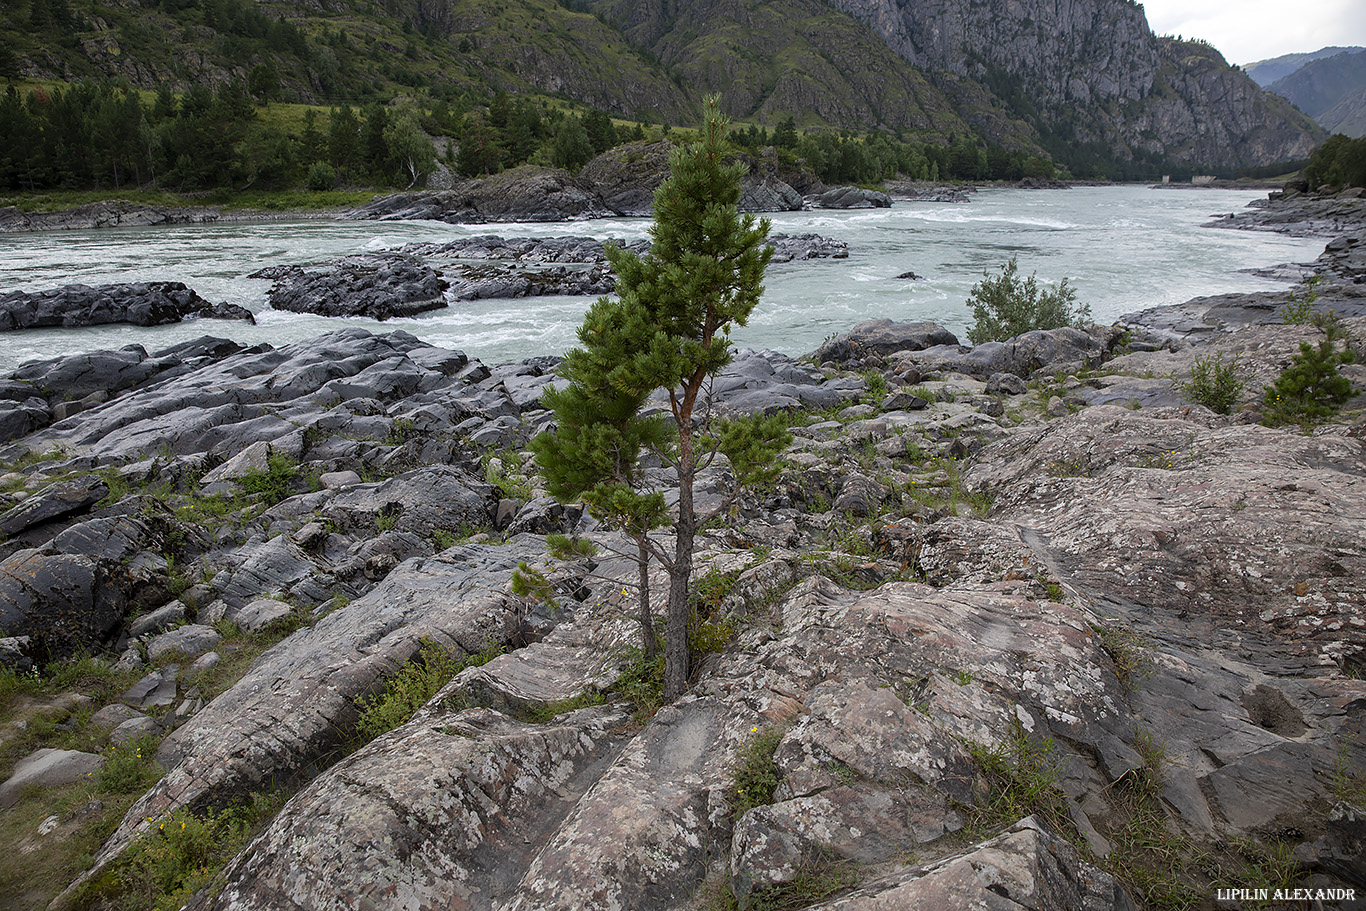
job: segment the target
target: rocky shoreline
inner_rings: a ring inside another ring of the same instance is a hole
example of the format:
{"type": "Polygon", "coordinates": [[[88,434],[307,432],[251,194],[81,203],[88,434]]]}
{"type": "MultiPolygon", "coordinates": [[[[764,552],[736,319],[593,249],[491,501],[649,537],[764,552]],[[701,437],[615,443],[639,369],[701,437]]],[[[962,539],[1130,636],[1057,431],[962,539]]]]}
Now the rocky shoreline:
{"type": "MultiPolygon", "coordinates": [[[[697,666],[689,695],[649,716],[631,694],[634,566],[611,554],[623,541],[541,491],[525,443],[552,423],[539,394],[557,379],[554,358],[493,366],[404,334],[345,329],[280,349],[207,338],[153,354],[131,348],[27,365],[5,382],[0,515],[0,618],[9,662],[102,653],[123,689],[81,715],[60,700],[26,709],[93,730],[93,747],[59,759],[97,769],[134,737],[152,736],[163,776],[130,805],[81,879],[53,907],[84,907],[127,872],[132,847],[162,824],[284,786],[293,795],[190,908],[652,908],[705,909],[718,893],[754,904],[788,894],[818,870],[830,887],[804,903],[818,909],[1015,907],[1085,909],[1214,905],[1215,888],[1254,882],[1271,857],[1288,857],[1289,887],[1366,890],[1366,494],[1365,369],[1348,366],[1357,394],[1342,416],[1309,434],[1257,424],[1261,389],[1319,329],[1277,321],[1279,305],[1188,305],[1173,318],[1148,312],[1119,327],[1041,332],[970,349],[935,324],[863,323],[806,358],[742,351],[710,391],[716,413],[792,413],[794,438],[774,487],[742,498],[735,520],[702,536],[696,576],[708,579],[707,621],[731,631],[697,666]],[[498,655],[460,672],[409,721],[367,743],[357,743],[358,708],[430,642],[457,656],[498,655]],[[1216,415],[1181,394],[1198,357],[1237,357],[1248,384],[1231,416],[1216,415]],[[736,789],[743,758],[761,736],[771,737],[772,792],[756,804],[736,789]],[[546,565],[545,534],[578,532],[606,549],[591,562],[546,565]],[[552,601],[513,595],[510,580],[519,562],[546,567],[557,593],[552,601]],[[1049,783],[1037,802],[1002,802],[1027,774],[1049,783]],[[224,681],[213,668],[266,649],[224,681]]],[[[1321,306],[1347,305],[1364,275],[1360,233],[1334,240],[1317,265],[1321,306]]],[[[481,238],[451,255],[563,265],[556,250],[481,238]]],[[[22,807],[56,793],[26,756],[0,795],[22,807]]],[[[60,815],[51,830],[23,834],[48,852],[76,838],[86,817],[60,815]]],[[[698,482],[701,499],[724,496],[730,476],[717,465],[698,482]]],[[[1347,344],[1366,355],[1366,315],[1343,315],[1347,344]]]]}

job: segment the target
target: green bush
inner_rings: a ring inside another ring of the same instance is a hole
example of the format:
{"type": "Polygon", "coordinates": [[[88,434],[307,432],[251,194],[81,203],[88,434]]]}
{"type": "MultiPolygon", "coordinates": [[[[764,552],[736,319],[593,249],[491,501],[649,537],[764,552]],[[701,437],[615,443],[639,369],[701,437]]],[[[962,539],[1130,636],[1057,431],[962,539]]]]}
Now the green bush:
{"type": "Polygon", "coordinates": [[[1029,331],[1068,327],[1082,328],[1091,318],[1089,304],[1076,305],[1076,293],[1065,277],[1056,288],[1040,291],[1035,273],[1022,280],[1018,273],[1017,257],[1012,257],[997,276],[985,273],[982,281],[973,286],[968,303],[973,312],[974,323],[968,330],[968,337],[975,344],[991,341],[1004,341],[1029,331]]]}
{"type": "Polygon", "coordinates": [[[1274,383],[1265,389],[1263,423],[1270,427],[1291,424],[1309,425],[1328,419],[1352,396],[1352,382],[1338,371],[1341,365],[1353,363],[1354,356],[1351,350],[1335,351],[1331,333],[1316,346],[1302,341],[1299,352],[1274,383]]]}
{"type": "Polygon", "coordinates": [[[1218,414],[1228,414],[1236,403],[1245,385],[1239,374],[1238,355],[1226,363],[1221,355],[1196,357],[1189,380],[1175,384],[1188,400],[1204,406],[1218,414]]]}
{"type": "Polygon", "coordinates": [[[105,754],[106,761],[97,774],[97,784],[101,791],[122,794],[142,793],[163,776],[163,771],[156,761],[156,739],[148,735],[119,746],[112,746],[105,754]]]}
{"type": "Polygon", "coordinates": [[[772,803],[776,789],[783,775],[772,758],[784,734],[784,728],[770,727],[760,731],[756,727],[751,738],[738,750],[737,764],[731,796],[734,814],[737,819],[750,809],[772,803]]]}
{"type": "Polygon", "coordinates": [[[306,184],[308,189],[319,192],[333,189],[337,181],[337,175],[335,169],[326,162],[315,162],[309,167],[306,178],[306,184]]]}
{"type": "Polygon", "coordinates": [[[1032,739],[1019,722],[1015,720],[1004,742],[994,747],[968,742],[968,752],[985,775],[990,788],[988,797],[972,809],[973,827],[983,833],[1011,824],[1025,816],[1035,815],[1064,832],[1070,823],[1063,794],[1057,785],[1061,776],[1060,759],[1050,738],[1032,739]]]}
{"type": "Polygon", "coordinates": [[[284,454],[272,453],[267,458],[267,468],[263,470],[251,469],[238,479],[238,484],[246,495],[260,495],[263,500],[272,505],[282,501],[292,495],[293,485],[301,471],[298,461],[284,454]]]}
{"type": "Polygon", "coordinates": [[[255,832],[280,810],[284,795],[258,792],[223,810],[197,813],[183,807],[166,817],[138,838],[108,872],[82,889],[82,896],[88,901],[98,896],[104,900],[98,906],[142,911],[173,911],[183,906],[192,896],[210,883],[227,862],[243,848],[255,832]]]}
{"type": "Polygon", "coordinates": [[[1352,139],[1342,134],[1335,134],[1311,153],[1310,161],[1305,170],[1305,177],[1312,190],[1325,184],[1335,187],[1354,186],[1366,186],[1366,137],[1352,139]]]}

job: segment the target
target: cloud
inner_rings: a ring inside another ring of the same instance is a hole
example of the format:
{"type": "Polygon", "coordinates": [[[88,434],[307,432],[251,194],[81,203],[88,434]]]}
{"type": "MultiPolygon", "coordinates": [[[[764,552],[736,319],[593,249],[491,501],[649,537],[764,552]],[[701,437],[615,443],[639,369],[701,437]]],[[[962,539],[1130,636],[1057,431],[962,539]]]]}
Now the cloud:
{"type": "Polygon", "coordinates": [[[1329,45],[1366,45],[1366,4],[1358,0],[1303,0],[1290,6],[1282,0],[1145,0],[1144,5],[1150,26],[1157,34],[1178,34],[1184,37],[1204,39],[1219,49],[1230,62],[1242,64],[1290,53],[1313,51],[1329,45]]]}

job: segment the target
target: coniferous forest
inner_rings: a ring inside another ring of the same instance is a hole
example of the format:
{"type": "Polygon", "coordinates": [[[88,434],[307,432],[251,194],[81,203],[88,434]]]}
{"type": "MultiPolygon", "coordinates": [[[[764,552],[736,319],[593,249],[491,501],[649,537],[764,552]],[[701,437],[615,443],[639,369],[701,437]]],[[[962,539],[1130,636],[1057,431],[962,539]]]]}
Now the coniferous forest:
{"type": "MultiPolygon", "coordinates": [[[[406,187],[424,184],[441,160],[457,175],[471,178],[531,162],[577,171],[595,156],[622,143],[670,136],[669,127],[622,123],[597,110],[574,111],[531,97],[500,93],[483,103],[464,95],[429,100],[424,106],[404,97],[393,103],[317,108],[268,102],[268,88],[233,79],[212,88],[201,85],[177,94],[164,87],[154,95],[108,81],[19,90],[11,84],[0,99],[0,188],[13,191],[114,190],[151,186],[182,192],[220,188],[278,190],[302,187],[320,191],[342,186],[406,187]]],[[[733,145],[754,152],[772,145],[794,166],[799,158],[821,180],[834,184],[874,184],[898,176],[928,180],[1012,180],[1053,177],[1056,169],[1048,159],[958,136],[946,145],[904,142],[882,132],[810,131],[801,134],[791,118],[771,130],[752,124],[738,127],[729,135],[733,145]]]]}

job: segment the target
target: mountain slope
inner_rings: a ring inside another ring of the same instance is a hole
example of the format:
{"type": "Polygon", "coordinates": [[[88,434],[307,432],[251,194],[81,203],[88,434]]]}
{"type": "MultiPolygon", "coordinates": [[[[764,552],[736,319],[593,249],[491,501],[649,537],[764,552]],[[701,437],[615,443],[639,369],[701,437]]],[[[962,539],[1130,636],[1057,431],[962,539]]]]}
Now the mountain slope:
{"type": "Polygon", "coordinates": [[[1366,135],[1366,91],[1361,91],[1345,98],[1320,116],[1319,122],[1335,133],[1341,133],[1351,138],[1360,138],[1366,135]]]}
{"type": "Polygon", "coordinates": [[[972,133],[1009,148],[1048,151],[1079,174],[1150,176],[1169,168],[1232,170],[1304,157],[1325,134],[1316,125],[1227,65],[1211,47],[1153,37],[1139,5],[1125,0],[832,0],[295,0],[158,0],[153,4],[104,6],[102,0],[30,0],[0,26],[0,74],[36,79],[122,78],[147,89],[166,83],[178,89],[240,77],[276,87],[275,97],[319,103],[387,101],[398,93],[417,93],[467,108],[499,90],[558,96],[624,117],[684,124],[695,122],[703,95],[719,91],[730,115],[774,125],[790,115],[806,127],[894,131],[904,138],[941,143],[972,133]]]}
{"type": "Polygon", "coordinates": [[[1341,132],[1352,137],[1362,136],[1366,130],[1361,111],[1366,105],[1366,51],[1359,50],[1353,53],[1346,52],[1312,61],[1271,85],[1269,89],[1292,102],[1330,132],[1341,132]]]}
{"type": "Polygon", "coordinates": [[[590,0],[589,9],[618,26],[633,44],[645,48],[700,94],[720,92],[728,115],[773,123],[790,113],[801,124],[894,130],[913,138],[979,131],[992,140],[1011,146],[1034,145],[1035,137],[1026,125],[1014,122],[985,92],[965,93],[936,85],[927,74],[901,60],[861,24],[816,0],[590,0]]]}
{"type": "Polygon", "coordinates": [[[1121,160],[1166,159],[1181,163],[1205,162],[1226,167],[1253,166],[1306,157],[1323,135],[1311,121],[1261,91],[1246,75],[1235,70],[1209,45],[1153,36],[1140,5],[1129,0],[1083,0],[1065,4],[1035,0],[829,0],[869,26],[904,59],[932,72],[948,72],[988,83],[1045,136],[1070,144],[1102,148],[1121,160]]]}

